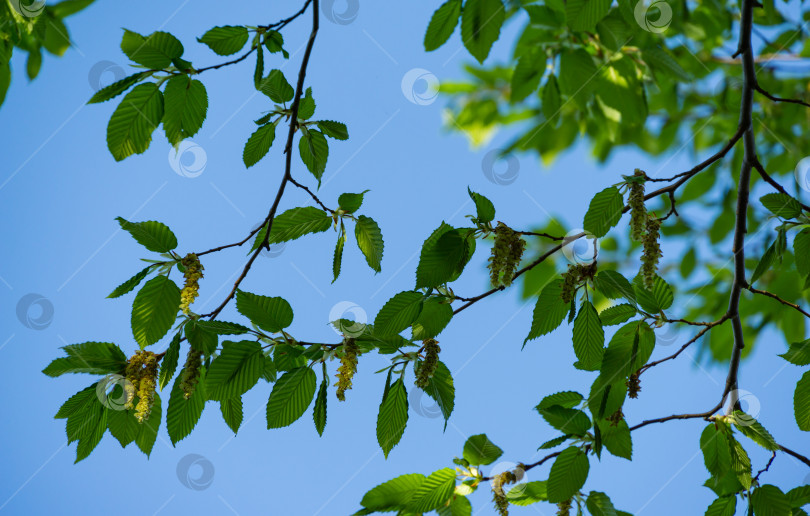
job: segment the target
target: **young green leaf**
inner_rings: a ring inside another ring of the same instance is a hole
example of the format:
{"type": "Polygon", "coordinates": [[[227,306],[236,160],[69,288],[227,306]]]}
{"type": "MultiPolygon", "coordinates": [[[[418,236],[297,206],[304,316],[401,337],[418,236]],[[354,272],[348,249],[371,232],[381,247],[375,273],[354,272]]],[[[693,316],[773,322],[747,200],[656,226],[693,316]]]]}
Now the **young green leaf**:
{"type": "Polygon", "coordinates": [[[163,126],[169,143],[176,147],[183,140],[196,134],[200,129],[206,117],[208,106],[208,97],[203,83],[197,80],[192,80],[188,75],[178,75],[171,78],[167,83],[164,92],[165,111],[163,118],[163,126]]]}
{"type": "Polygon", "coordinates": [[[209,48],[217,54],[223,56],[235,54],[243,48],[248,39],[249,34],[245,26],[218,26],[207,31],[201,38],[197,38],[199,42],[206,44],[209,48]]]}
{"type": "Polygon", "coordinates": [[[316,108],[316,104],[314,99],[312,96],[312,88],[307,88],[304,95],[301,99],[299,103],[298,111],[297,115],[299,119],[303,120],[307,120],[311,118],[314,114],[316,108]]]}
{"type": "Polygon", "coordinates": [[[269,152],[275,137],[275,123],[267,123],[258,128],[249,138],[246,143],[243,152],[243,161],[246,167],[249,168],[257,163],[269,152]]]}
{"type": "Polygon", "coordinates": [[[128,359],[118,346],[112,343],[100,342],[86,342],[79,344],[68,345],[61,348],[68,356],[55,359],[41,372],[48,376],[55,377],[69,373],[85,373],[102,375],[112,373],[123,373],[128,359]]]}
{"type": "Polygon", "coordinates": [[[586,502],[586,506],[591,516],[615,516],[617,512],[610,499],[605,493],[595,491],[591,491],[588,495],[586,502]]]}
{"type": "Polygon", "coordinates": [[[479,223],[487,223],[493,221],[495,216],[496,211],[494,205],[489,199],[482,195],[472,191],[468,188],[468,194],[475,204],[476,208],[476,221],[479,223]]]}
{"type": "Polygon", "coordinates": [[[622,419],[616,424],[602,420],[599,424],[602,442],[604,446],[609,452],[615,456],[624,458],[628,460],[632,460],[632,437],[626,420],[622,419]]]}
{"type": "Polygon", "coordinates": [[[207,399],[205,385],[205,369],[201,368],[199,378],[194,391],[190,398],[186,399],[181,388],[183,373],[177,375],[170,395],[167,412],[167,428],[170,439],[173,445],[188,436],[196,425],[203,411],[207,399]]]}
{"type": "Polygon", "coordinates": [[[412,330],[413,340],[423,340],[436,337],[449,323],[453,316],[453,310],[451,305],[436,297],[430,297],[423,304],[422,311],[412,325],[412,330]]]}
{"type": "Polygon", "coordinates": [[[321,383],[321,384],[317,395],[313,412],[313,418],[316,430],[321,437],[324,431],[327,420],[327,382],[325,377],[321,383]]]}
{"type": "Polygon", "coordinates": [[[138,85],[125,96],[112,115],[107,126],[107,142],[108,148],[116,161],[120,161],[133,154],[140,154],[146,151],[150,145],[152,134],[163,118],[164,110],[164,103],[163,96],[156,83],[149,82],[138,85]]]}
{"type": "Polygon", "coordinates": [[[273,222],[268,241],[269,244],[274,244],[294,240],[308,234],[323,232],[329,229],[332,223],[332,218],[325,212],[317,208],[311,207],[301,207],[289,209],[276,217],[273,222]]]}
{"type": "Polygon", "coordinates": [[[791,504],[786,496],[778,487],[769,484],[765,484],[755,489],[751,495],[751,503],[755,516],[790,516],[792,512],[791,504]]]}
{"type": "Polygon", "coordinates": [[[580,449],[572,446],[564,450],[556,459],[551,468],[547,485],[548,502],[557,503],[568,500],[582,488],[587,478],[589,471],[589,461],[587,455],[580,449]]]}
{"type": "Polygon", "coordinates": [[[592,304],[588,301],[584,301],[574,322],[573,333],[573,345],[575,353],[579,361],[579,367],[585,370],[599,370],[604,352],[604,331],[598,314],[592,304]]]}
{"type": "Polygon", "coordinates": [[[138,72],[104,87],[100,89],[89,99],[87,103],[90,104],[103,102],[111,99],[122,93],[141,80],[146,78],[150,75],[145,72],[138,72]]]}
{"type": "Polygon", "coordinates": [[[293,318],[293,311],[289,303],[284,299],[280,297],[273,297],[263,296],[239,290],[237,290],[236,297],[238,311],[256,325],[265,330],[273,333],[278,332],[292,324],[293,318]]]}
{"type": "Polygon", "coordinates": [[[173,324],[180,305],[180,290],[174,282],[163,275],[151,279],[139,291],[133,303],[131,319],[131,326],[136,342],[143,348],[160,340],[169,330],[173,324]]]}
{"type": "Polygon", "coordinates": [[[149,273],[154,266],[155,265],[149,265],[117,287],[106,297],[111,298],[116,298],[128,293],[134,289],[149,273]]]}
{"type": "Polygon", "coordinates": [[[736,427],[741,433],[769,451],[775,451],[779,450],[779,446],[771,434],[753,417],[741,411],[735,411],[733,415],[733,422],[736,427]]]}
{"type": "Polygon", "coordinates": [[[387,511],[400,509],[408,502],[426,479],[423,474],[410,474],[402,475],[379,485],[367,492],[363,497],[360,504],[366,509],[370,511],[387,511]]]}
{"type": "Polygon", "coordinates": [[[566,17],[568,25],[573,31],[594,31],[597,23],[608,13],[611,5],[611,0],[569,0],[566,4],[566,17]]]}
{"type": "Polygon", "coordinates": [[[134,239],[148,250],[159,253],[166,253],[176,248],[178,244],[174,233],[164,224],[154,221],[147,221],[135,223],[127,221],[121,217],[116,218],[122,229],[130,233],[134,239]]]}
{"type": "Polygon", "coordinates": [[[546,70],[546,59],[542,52],[533,52],[520,57],[514,69],[511,80],[510,97],[510,101],[514,103],[522,101],[537,90],[540,82],[546,70]]]}
{"type": "Polygon", "coordinates": [[[180,343],[182,339],[183,331],[178,331],[178,332],[171,341],[161,362],[158,383],[161,390],[164,389],[173,376],[175,372],[178,363],[180,348],[180,343]]]}
{"type": "Polygon", "coordinates": [[[328,156],[328,144],[323,134],[316,130],[309,130],[299,139],[299,153],[303,162],[311,173],[318,179],[319,183],[325,169],[328,156]]]}
{"type": "Polygon", "coordinates": [[[385,392],[379,408],[376,431],[377,439],[386,459],[391,450],[401,439],[408,421],[408,404],[407,393],[402,378],[398,378],[385,392]]]}
{"type": "Polygon", "coordinates": [[[291,85],[289,84],[281,71],[277,69],[273,69],[268,74],[261,82],[259,90],[270,98],[274,102],[280,104],[287,102],[293,99],[295,93],[291,85]]]}
{"type": "Polygon", "coordinates": [[[479,434],[469,437],[466,441],[463,448],[463,458],[468,461],[471,465],[489,465],[499,458],[503,454],[503,450],[489,440],[486,434],[479,434]]]}
{"type": "Polygon", "coordinates": [[[323,134],[328,137],[339,140],[347,140],[349,137],[346,125],[340,122],[328,120],[323,120],[315,123],[323,134]]]}
{"type": "Polygon", "coordinates": [[[582,395],[577,392],[571,391],[562,391],[544,397],[536,408],[538,411],[557,405],[567,408],[573,408],[580,404],[584,399],[582,395]]]}
{"type": "Polygon", "coordinates": [[[787,352],[778,355],[794,365],[806,365],[810,364],[810,339],[804,341],[791,344],[787,352]]]}
{"type": "Polygon", "coordinates": [[[461,18],[461,33],[463,44],[478,62],[482,63],[490,53],[490,49],[499,36],[505,17],[505,10],[502,0],[466,0],[461,18]]]}
{"type": "Polygon", "coordinates": [[[341,224],[341,229],[338,238],[334,252],[333,259],[333,277],[332,284],[337,280],[340,273],[342,261],[342,256],[346,238],[345,233],[345,229],[341,224]]]}
{"type": "Polygon", "coordinates": [[[423,244],[419,261],[416,271],[416,288],[438,286],[449,281],[457,272],[464,259],[467,248],[464,236],[460,231],[442,222],[439,228],[434,231],[423,244]]]}
{"type": "Polygon", "coordinates": [[[241,396],[227,399],[220,401],[220,409],[224,420],[231,430],[236,434],[242,423],[243,419],[243,405],[241,396]]]}
{"type": "Polygon", "coordinates": [[[339,196],[338,203],[340,209],[347,213],[354,213],[361,207],[364,199],[364,194],[370,190],[366,190],[359,193],[344,193],[339,196]]]}
{"type": "Polygon", "coordinates": [[[805,372],[797,384],[794,395],[794,410],[795,418],[800,429],[804,431],[810,431],[810,371],[805,372]]]}
{"type": "Polygon", "coordinates": [[[212,361],[207,373],[206,386],[208,399],[222,401],[240,396],[252,388],[258,381],[264,370],[264,356],[259,342],[251,341],[234,342],[226,341],[222,345],[222,349],[219,355],[212,361]]]}
{"type": "Polygon", "coordinates": [[[422,310],[423,298],[421,293],[413,291],[405,291],[397,294],[387,301],[377,314],[374,323],[374,330],[375,334],[381,337],[398,334],[412,324],[417,318],[422,310]]]}
{"type": "Polygon", "coordinates": [[[591,422],[585,413],[580,410],[567,408],[557,405],[542,408],[538,408],[538,412],[549,425],[566,435],[583,436],[591,427],[591,422]]]}
{"type": "Polygon", "coordinates": [[[542,91],[542,111],[547,120],[552,120],[556,118],[561,108],[562,104],[560,93],[560,89],[555,75],[551,73],[542,91]]]}
{"type": "Polygon", "coordinates": [[[612,306],[602,311],[599,315],[600,320],[604,326],[609,326],[623,323],[636,315],[637,309],[631,305],[624,303],[612,306]]]}
{"type": "Polygon", "coordinates": [[[424,46],[426,51],[432,51],[438,49],[447,41],[454,31],[458,23],[459,17],[461,13],[462,0],[448,0],[433,13],[428,25],[424,39],[424,46]]]}
{"type": "Polygon", "coordinates": [[[134,62],[153,70],[162,70],[169,66],[173,59],[179,58],[183,53],[184,49],[180,41],[172,35],[166,32],[155,32],[147,37],[125,29],[121,44],[122,51],[134,62]]]}
{"type": "Polygon", "coordinates": [[[734,516],[736,512],[736,496],[732,495],[730,496],[722,496],[713,501],[711,505],[707,509],[704,516],[734,516]]]}
{"type": "Polygon", "coordinates": [[[795,199],[789,195],[784,193],[771,193],[760,198],[760,202],[777,217],[785,219],[791,219],[800,215],[802,210],[800,203],[795,199]]]}
{"type": "Polygon", "coordinates": [[[434,400],[435,400],[441,411],[445,422],[445,428],[450,416],[454,409],[455,388],[451,372],[443,362],[439,361],[433,375],[429,380],[428,386],[423,391],[434,400]]]}
{"type": "Polygon", "coordinates": [[[554,280],[545,286],[543,290],[540,294],[534,309],[532,323],[530,331],[523,344],[529,341],[549,333],[555,329],[561,324],[569,310],[569,306],[563,301],[561,296],[562,290],[562,280],[554,280]]]}
{"type": "Polygon", "coordinates": [[[618,188],[614,187],[610,187],[601,191],[594,196],[584,217],[583,226],[585,230],[598,238],[604,237],[612,227],[616,225],[621,217],[624,204],[623,198],[618,188]]]}
{"type": "Polygon", "coordinates": [[[161,421],[162,413],[162,402],[158,393],[155,393],[152,406],[149,417],[143,423],[139,425],[138,432],[135,438],[135,442],[137,446],[148,458],[150,455],[156,441],[161,421]]]}
{"type": "Polygon", "coordinates": [[[429,512],[442,506],[449,500],[453,493],[455,487],[456,473],[454,469],[450,468],[445,468],[434,472],[425,479],[409,500],[404,509],[410,512],[419,514],[429,512]]]}
{"type": "Polygon", "coordinates": [[[309,367],[299,367],[282,375],[275,383],[267,404],[267,421],[268,429],[285,427],[291,424],[301,417],[312,401],[316,388],[316,374],[309,367]]]}
{"type": "Polygon", "coordinates": [[[361,214],[357,219],[355,227],[355,235],[358,247],[362,252],[369,266],[378,274],[381,270],[381,263],[384,247],[384,243],[380,229],[376,222],[372,219],[361,214]]]}

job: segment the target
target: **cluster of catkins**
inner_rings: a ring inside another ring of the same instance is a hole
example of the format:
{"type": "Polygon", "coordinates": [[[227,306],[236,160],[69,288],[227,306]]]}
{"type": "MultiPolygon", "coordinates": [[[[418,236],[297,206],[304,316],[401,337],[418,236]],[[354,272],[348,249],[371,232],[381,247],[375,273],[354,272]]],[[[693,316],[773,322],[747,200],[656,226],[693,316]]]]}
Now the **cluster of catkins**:
{"type": "MultiPolygon", "coordinates": [[[[629,182],[630,187],[628,201],[631,211],[630,229],[632,238],[642,243],[641,274],[644,284],[647,288],[651,288],[656,277],[659,260],[662,255],[659,243],[661,220],[647,212],[644,200],[645,187],[643,181],[629,182]]],[[[647,178],[643,171],[636,169],[634,178],[647,178]]]]}
{"type": "Polygon", "coordinates": [[[345,391],[352,388],[352,380],[357,368],[358,358],[357,359],[358,348],[354,338],[347,338],[343,345],[343,354],[340,360],[342,364],[338,367],[336,377],[339,379],[335,385],[337,387],[336,394],[337,398],[341,401],[345,401],[345,391]]]}
{"type": "Polygon", "coordinates": [[[571,499],[565,501],[557,503],[557,509],[556,516],[569,516],[572,508],[572,503],[571,499]]]}
{"type": "Polygon", "coordinates": [[[497,511],[500,516],[508,516],[509,512],[508,509],[509,503],[503,488],[504,485],[514,483],[517,481],[517,477],[513,471],[506,471],[493,477],[491,482],[492,482],[493,501],[497,511]]]}
{"type": "Polygon", "coordinates": [[[436,339],[427,339],[423,341],[423,346],[425,353],[425,359],[420,364],[416,373],[415,385],[423,389],[427,388],[431,379],[434,374],[438,364],[438,357],[441,350],[436,339]]]}
{"type": "Polygon", "coordinates": [[[154,352],[138,350],[129,360],[126,367],[126,377],[127,381],[125,389],[126,401],[124,408],[128,410],[135,409],[135,416],[138,422],[142,423],[149,418],[154,401],[157,373],[157,358],[154,352]],[[133,407],[136,390],[139,402],[133,407]]]}
{"type": "Polygon", "coordinates": [[[497,287],[502,284],[506,286],[510,285],[525,249],[526,244],[519,234],[501,222],[498,222],[497,226],[494,230],[495,238],[489,261],[489,266],[492,285],[497,287]]]}
{"type": "Polygon", "coordinates": [[[202,352],[198,351],[193,348],[190,348],[187,355],[180,382],[180,387],[184,394],[184,399],[189,399],[193,394],[200,377],[202,362],[202,352]]]}
{"type": "Polygon", "coordinates": [[[593,279],[597,270],[596,261],[589,264],[583,264],[569,265],[567,272],[562,274],[563,282],[561,295],[562,299],[565,303],[570,303],[574,298],[578,286],[584,279],[593,279]]]}
{"type": "Polygon", "coordinates": [[[181,260],[184,271],[185,284],[181,292],[181,299],[180,308],[185,315],[189,315],[190,306],[199,295],[199,281],[203,276],[202,270],[204,269],[196,254],[190,253],[181,260]]]}

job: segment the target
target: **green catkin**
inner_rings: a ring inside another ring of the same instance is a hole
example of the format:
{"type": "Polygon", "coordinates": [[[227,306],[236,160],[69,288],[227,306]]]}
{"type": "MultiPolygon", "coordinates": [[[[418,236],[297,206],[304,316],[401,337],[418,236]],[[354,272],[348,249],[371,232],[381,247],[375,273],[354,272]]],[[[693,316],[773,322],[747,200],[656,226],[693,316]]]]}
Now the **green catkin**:
{"type": "Polygon", "coordinates": [[[651,289],[657,274],[657,266],[662,255],[658,240],[660,235],[661,220],[649,215],[645,226],[646,232],[642,239],[643,251],[641,261],[641,272],[643,283],[646,288],[651,289]]]}
{"type": "Polygon", "coordinates": [[[510,286],[525,249],[526,244],[519,234],[501,222],[498,223],[494,231],[495,235],[495,239],[489,262],[490,276],[492,285],[497,287],[502,284],[506,286],[510,286]]]}
{"type": "Polygon", "coordinates": [[[438,357],[441,349],[438,345],[438,341],[431,339],[427,339],[423,341],[423,345],[425,353],[425,359],[420,364],[416,373],[415,385],[423,389],[427,388],[431,379],[435,372],[438,362],[438,357]]]}
{"type": "Polygon", "coordinates": [[[569,516],[572,505],[571,499],[564,501],[557,504],[558,509],[556,513],[557,516],[569,516]]]}
{"type": "Polygon", "coordinates": [[[143,358],[143,366],[139,382],[138,393],[139,402],[135,408],[135,416],[139,423],[142,423],[149,418],[154,401],[157,375],[157,358],[155,354],[148,351],[142,352],[143,358]]]}
{"type": "Polygon", "coordinates": [[[578,285],[585,279],[593,279],[597,269],[595,261],[589,264],[583,264],[569,265],[567,271],[562,274],[563,282],[561,295],[562,299],[566,304],[571,302],[574,298],[578,285]]]}
{"type": "MultiPolygon", "coordinates": [[[[643,237],[644,233],[647,216],[646,208],[644,202],[645,185],[643,181],[629,183],[629,189],[628,204],[631,209],[630,225],[632,238],[637,241],[641,241],[643,237]]],[[[636,169],[633,177],[646,177],[643,171],[636,169]]]]}
{"type": "Polygon", "coordinates": [[[143,366],[143,356],[141,351],[137,351],[128,361],[125,371],[126,379],[123,387],[126,399],[123,409],[130,410],[134,408],[134,398],[139,385],[143,366]]]}
{"type": "Polygon", "coordinates": [[[503,485],[515,483],[517,479],[516,475],[510,471],[506,471],[493,477],[492,482],[493,501],[497,511],[500,516],[508,516],[509,512],[508,509],[509,503],[503,488],[503,485]]]}
{"type": "Polygon", "coordinates": [[[184,399],[189,399],[195,391],[196,385],[199,380],[202,363],[202,352],[190,348],[186,358],[181,379],[180,387],[184,394],[184,399]]]}
{"type": "Polygon", "coordinates": [[[203,276],[202,270],[204,269],[196,255],[192,253],[190,253],[180,261],[185,269],[184,273],[185,283],[181,293],[181,299],[180,308],[185,315],[189,315],[191,305],[199,295],[199,281],[203,276]]]}
{"type": "Polygon", "coordinates": [[[341,364],[338,368],[337,374],[338,382],[334,385],[337,387],[336,394],[337,398],[341,401],[345,401],[345,391],[352,388],[352,380],[357,368],[357,356],[358,348],[353,338],[348,338],[343,345],[343,355],[341,358],[341,364]]]}

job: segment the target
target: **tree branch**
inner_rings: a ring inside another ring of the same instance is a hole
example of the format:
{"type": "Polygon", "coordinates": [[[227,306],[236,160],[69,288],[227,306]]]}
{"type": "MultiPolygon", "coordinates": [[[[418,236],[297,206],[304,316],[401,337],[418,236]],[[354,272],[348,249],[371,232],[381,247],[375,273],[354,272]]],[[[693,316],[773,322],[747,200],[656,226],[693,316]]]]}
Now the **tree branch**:
{"type": "MultiPolygon", "coordinates": [[[[754,162],[752,164],[753,166],[764,180],[769,184],[774,187],[777,191],[784,194],[789,195],[785,189],[767,173],[763,166],[755,156],[754,162]]],[[[798,201],[804,210],[810,212],[810,207],[798,201]]]]}
{"type": "Polygon", "coordinates": [[[810,108],[810,103],[801,100],[795,99],[788,99],[774,96],[769,93],[763,89],[757,84],[753,85],[755,90],[770,100],[776,102],[782,102],[787,103],[798,104],[810,108]]]}
{"type": "Polygon", "coordinates": [[[746,284],[745,288],[753,293],[763,295],[771,298],[802,313],[806,317],[810,318],[810,313],[809,313],[796,304],[787,301],[772,293],[767,291],[754,288],[746,284]]]}

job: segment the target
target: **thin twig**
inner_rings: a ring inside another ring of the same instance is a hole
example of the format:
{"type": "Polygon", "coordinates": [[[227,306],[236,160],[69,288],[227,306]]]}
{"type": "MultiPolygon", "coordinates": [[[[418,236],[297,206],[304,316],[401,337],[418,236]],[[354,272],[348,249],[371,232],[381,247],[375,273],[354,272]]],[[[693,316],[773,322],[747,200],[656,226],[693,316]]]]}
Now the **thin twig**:
{"type": "MultiPolygon", "coordinates": [[[[764,168],[764,167],[758,159],[755,159],[752,164],[753,166],[764,180],[769,184],[774,187],[777,191],[784,194],[789,195],[782,185],[780,184],[771,177],[764,168]]],[[[810,207],[798,201],[804,210],[810,212],[810,207]]]]}
{"type": "Polygon", "coordinates": [[[290,177],[288,181],[297,187],[306,191],[319,206],[325,211],[331,214],[335,214],[335,210],[328,208],[309,188],[302,184],[297,182],[294,178],[290,177]]]}
{"type": "Polygon", "coordinates": [[[745,288],[753,293],[763,295],[771,298],[802,313],[806,317],[810,318],[810,313],[809,313],[796,304],[787,301],[772,293],[767,291],[754,288],[749,285],[746,285],[745,288]]]}
{"type": "Polygon", "coordinates": [[[810,104],[802,100],[777,97],[773,95],[766,91],[757,84],[755,84],[754,89],[761,94],[772,101],[777,102],[782,102],[787,103],[798,104],[810,108],[810,104]]]}

